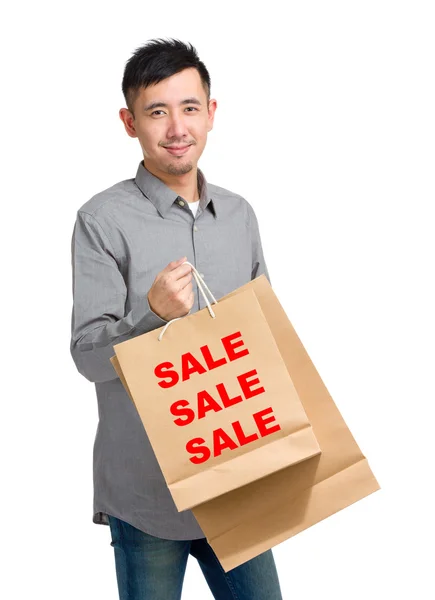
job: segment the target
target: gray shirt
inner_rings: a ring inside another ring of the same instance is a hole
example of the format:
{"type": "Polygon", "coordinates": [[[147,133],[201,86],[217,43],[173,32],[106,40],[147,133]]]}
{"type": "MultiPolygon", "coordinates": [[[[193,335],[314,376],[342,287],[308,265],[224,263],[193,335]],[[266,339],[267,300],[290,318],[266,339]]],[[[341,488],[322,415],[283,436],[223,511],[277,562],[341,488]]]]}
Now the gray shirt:
{"type": "MultiPolygon", "coordinates": [[[[141,161],[134,179],[126,179],[93,196],[78,209],[72,237],[72,263],[73,297],[70,351],[78,371],[87,379],[95,384],[99,418],[93,450],[93,478],[94,490],[93,523],[108,525],[107,515],[113,515],[152,535],[168,539],[197,539],[205,536],[191,510],[177,511],[135,406],[126,392],[110,361],[115,352],[113,345],[160,327],[167,323],[149,308],[147,294],[157,274],[171,262],[184,256],[197,268],[217,300],[263,273],[270,280],[263,254],[257,219],[251,205],[241,196],[207,182],[201,170],[197,170],[200,198],[197,214],[193,215],[187,202],[146,169],[141,161]]],[[[206,305],[193,279],[195,299],[191,312],[203,309],[206,305]]]]}

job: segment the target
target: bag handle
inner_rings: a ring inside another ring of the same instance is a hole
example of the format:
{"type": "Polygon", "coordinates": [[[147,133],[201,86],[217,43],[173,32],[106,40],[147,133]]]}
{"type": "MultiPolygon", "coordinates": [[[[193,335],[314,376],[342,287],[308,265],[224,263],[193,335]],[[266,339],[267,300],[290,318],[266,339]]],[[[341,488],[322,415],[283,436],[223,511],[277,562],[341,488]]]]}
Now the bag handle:
{"type": "MultiPolygon", "coordinates": [[[[204,286],[211,297],[213,301],[216,305],[218,302],[215,298],[203,279],[197,270],[188,260],[181,264],[189,264],[192,269],[192,273],[195,279],[199,289],[207,305],[207,307],[212,318],[215,318],[216,316],[212,308],[209,300],[206,295],[202,285],[204,286]]],[[[183,318],[189,314],[191,309],[190,309],[188,313],[182,317],[175,318],[171,320],[165,325],[163,329],[158,336],[158,340],[161,341],[164,334],[167,328],[171,323],[175,321],[183,318]]]]}

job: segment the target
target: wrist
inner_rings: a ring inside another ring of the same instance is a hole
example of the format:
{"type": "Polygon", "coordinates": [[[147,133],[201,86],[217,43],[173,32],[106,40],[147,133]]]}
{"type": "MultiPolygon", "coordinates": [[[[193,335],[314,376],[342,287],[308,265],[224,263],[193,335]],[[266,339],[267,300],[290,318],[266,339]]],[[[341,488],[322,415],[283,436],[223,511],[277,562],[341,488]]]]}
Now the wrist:
{"type": "Polygon", "coordinates": [[[151,311],[152,312],[158,317],[161,319],[166,321],[166,319],[157,312],[152,305],[150,301],[149,295],[147,295],[147,299],[148,305],[151,311]]]}

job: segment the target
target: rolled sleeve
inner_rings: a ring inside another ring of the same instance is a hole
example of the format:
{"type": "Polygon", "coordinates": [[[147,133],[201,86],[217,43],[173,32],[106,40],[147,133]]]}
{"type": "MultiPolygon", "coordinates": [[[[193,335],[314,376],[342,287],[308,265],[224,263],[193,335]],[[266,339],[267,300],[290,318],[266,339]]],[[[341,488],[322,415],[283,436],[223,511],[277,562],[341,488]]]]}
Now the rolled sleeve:
{"type": "Polygon", "coordinates": [[[104,382],[118,378],[110,360],[115,353],[113,345],[160,327],[168,323],[151,310],[146,295],[142,304],[136,305],[128,314],[124,314],[127,295],[127,288],[118,264],[112,244],[96,219],[90,214],[78,211],[72,237],[71,253],[72,259],[72,280],[73,304],[71,320],[71,334],[70,351],[78,371],[88,380],[94,382],[104,382]]]}

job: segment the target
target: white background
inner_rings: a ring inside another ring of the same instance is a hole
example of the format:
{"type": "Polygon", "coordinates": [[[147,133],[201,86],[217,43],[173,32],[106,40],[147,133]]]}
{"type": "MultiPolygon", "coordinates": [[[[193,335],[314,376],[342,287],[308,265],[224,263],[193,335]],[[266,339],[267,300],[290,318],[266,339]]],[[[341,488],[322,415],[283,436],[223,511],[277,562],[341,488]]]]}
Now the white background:
{"type": "MultiPolygon", "coordinates": [[[[209,181],[247,197],[256,212],[273,287],[383,489],[274,548],[284,599],[329,599],[434,598],[433,568],[434,350],[434,162],[435,156],[434,19],[432,2],[375,1],[283,2],[91,2],[75,3],[23,2],[3,11],[1,27],[2,178],[2,292],[1,547],[0,596],[6,599],[118,599],[109,528],[92,524],[92,449],[98,417],[94,386],[78,374],[69,353],[70,317],[72,303],[70,244],[76,210],[94,194],[134,174],[142,157],[138,141],[127,137],[119,117],[123,66],[136,47],[155,37],[174,37],[193,43],[212,76],[211,96],[219,101],[214,126],[199,164],[209,181]]],[[[189,558],[182,600],[212,598],[197,563],[189,558]]]]}

